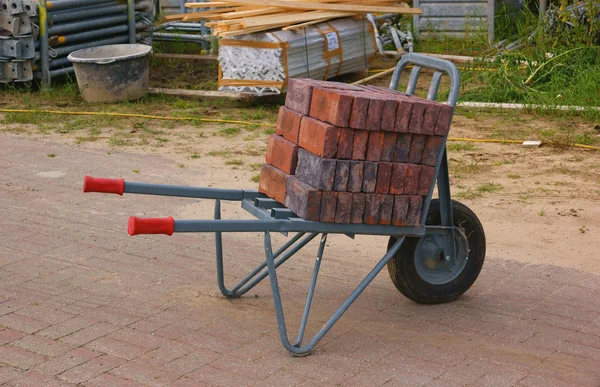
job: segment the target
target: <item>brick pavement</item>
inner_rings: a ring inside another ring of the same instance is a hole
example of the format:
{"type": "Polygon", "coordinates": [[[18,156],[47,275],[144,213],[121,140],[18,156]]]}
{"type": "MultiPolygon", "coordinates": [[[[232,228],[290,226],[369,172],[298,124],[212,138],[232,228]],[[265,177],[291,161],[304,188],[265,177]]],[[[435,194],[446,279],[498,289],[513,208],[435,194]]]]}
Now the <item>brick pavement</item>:
{"type": "MultiPolygon", "coordinates": [[[[483,272],[473,288],[457,302],[436,306],[420,306],[399,295],[384,271],[308,358],[288,357],[279,342],[268,283],[261,284],[243,299],[231,301],[221,298],[215,283],[213,238],[207,234],[127,238],[125,221],[129,215],[160,216],[196,213],[210,215],[209,205],[190,200],[135,196],[83,195],[80,191],[83,174],[177,184],[202,184],[202,170],[176,168],[176,163],[156,157],[71,147],[1,136],[0,145],[0,384],[42,386],[78,384],[93,386],[165,385],[182,386],[225,385],[305,386],[316,385],[463,386],[600,386],[600,277],[585,272],[545,265],[527,265],[506,260],[490,251],[483,272]],[[143,172],[137,175],[130,172],[136,167],[143,172]]],[[[350,243],[346,237],[334,237],[324,262],[311,317],[313,333],[375,261],[386,244],[381,238],[360,238],[350,243]]],[[[299,318],[309,280],[312,258],[304,254],[280,268],[284,305],[288,319],[299,318]]],[[[245,274],[258,259],[244,256],[261,252],[259,235],[225,236],[229,283],[245,274]]],[[[241,216],[241,210],[225,206],[225,216],[241,216]]]]}

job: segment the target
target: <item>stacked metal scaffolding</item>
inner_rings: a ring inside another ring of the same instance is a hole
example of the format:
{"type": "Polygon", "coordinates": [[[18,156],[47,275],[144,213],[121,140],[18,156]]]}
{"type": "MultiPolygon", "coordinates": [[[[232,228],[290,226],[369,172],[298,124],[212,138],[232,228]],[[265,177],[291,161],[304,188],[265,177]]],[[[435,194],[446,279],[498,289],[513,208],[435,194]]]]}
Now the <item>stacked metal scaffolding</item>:
{"type": "Polygon", "coordinates": [[[35,78],[40,79],[44,87],[50,87],[52,78],[73,72],[72,64],[66,58],[71,52],[81,49],[109,44],[130,43],[140,42],[150,44],[153,14],[153,0],[129,0],[125,3],[117,0],[58,0],[0,0],[0,83],[19,82],[30,82],[35,78]]]}

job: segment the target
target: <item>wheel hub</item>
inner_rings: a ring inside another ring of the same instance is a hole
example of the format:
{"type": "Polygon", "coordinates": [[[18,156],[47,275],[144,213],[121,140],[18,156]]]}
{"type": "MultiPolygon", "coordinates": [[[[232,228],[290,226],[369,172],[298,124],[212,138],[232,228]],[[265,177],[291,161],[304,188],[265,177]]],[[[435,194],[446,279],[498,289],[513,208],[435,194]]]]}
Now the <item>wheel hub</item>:
{"type": "Polygon", "coordinates": [[[454,233],[454,245],[456,256],[453,260],[451,255],[444,251],[444,235],[440,234],[427,234],[423,236],[417,245],[414,257],[417,272],[422,279],[427,282],[436,285],[442,285],[450,282],[456,279],[462,272],[468,260],[468,255],[469,251],[467,238],[459,228],[455,228],[454,233]]]}

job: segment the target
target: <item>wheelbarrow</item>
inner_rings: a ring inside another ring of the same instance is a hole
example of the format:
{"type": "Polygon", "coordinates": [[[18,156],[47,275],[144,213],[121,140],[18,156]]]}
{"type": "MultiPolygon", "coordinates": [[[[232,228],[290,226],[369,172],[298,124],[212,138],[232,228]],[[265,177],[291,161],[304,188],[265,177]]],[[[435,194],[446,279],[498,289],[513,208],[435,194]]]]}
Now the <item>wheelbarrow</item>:
{"type": "MultiPolygon", "coordinates": [[[[269,277],[279,331],[282,344],[294,356],[308,355],[386,265],[393,283],[402,294],[416,302],[426,304],[444,303],[454,300],[470,288],[478,276],[484,263],[486,246],[483,228],[477,216],[464,204],[451,200],[445,136],[435,171],[435,179],[424,202],[419,227],[401,227],[388,225],[340,224],[302,220],[280,203],[256,191],[163,185],[127,182],[122,179],[84,178],[84,192],[143,194],[215,200],[214,219],[202,220],[176,220],[172,218],[129,218],[128,235],[210,232],[215,234],[217,283],[222,294],[229,299],[241,297],[260,282],[269,277]],[[307,342],[304,336],[328,234],[361,235],[389,236],[387,252],[316,334],[307,342]],[[278,281],[277,269],[320,234],[320,241],[298,334],[294,341],[289,341],[278,281]],[[260,232],[264,234],[265,261],[253,270],[232,289],[225,286],[222,236],[223,232],[260,232]],[[241,207],[259,220],[221,220],[221,204],[223,200],[241,202],[241,207]],[[296,234],[275,251],[271,239],[271,232],[296,234]],[[432,199],[436,180],[439,199],[432,199]]],[[[456,67],[447,61],[416,54],[408,54],[397,64],[390,86],[392,90],[397,90],[401,74],[408,64],[413,65],[406,92],[409,96],[414,94],[421,69],[426,68],[434,70],[427,98],[435,101],[442,76],[446,74],[450,77],[449,105],[455,107],[459,92],[459,75],[456,67]]]]}

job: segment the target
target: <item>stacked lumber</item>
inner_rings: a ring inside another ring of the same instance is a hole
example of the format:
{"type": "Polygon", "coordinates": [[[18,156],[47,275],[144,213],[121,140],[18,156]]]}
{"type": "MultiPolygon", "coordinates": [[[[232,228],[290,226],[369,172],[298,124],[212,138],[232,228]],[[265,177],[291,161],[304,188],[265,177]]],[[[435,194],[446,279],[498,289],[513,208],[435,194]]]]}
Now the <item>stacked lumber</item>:
{"type": "Polygon", "coordinates": [[[206,25],[212,29],[213,35],[224,37],[257,32],[280,28],[287,30],[301,29],[307,26],[338,18],[357,16],[372,13],[421,14],[420,9],[412,9],[405,4],[407,0],[401,0],[402,5],[396,0],[368,0],[364,1],[340,0],[293,0],[230,0],[199,3],[185,3],[186,7],[195,9],[211,7],[209,10],[169,16],[167,20],[198,21],[207,21],[206,25]]]}
{"type": "Polygon", "coordinates": [[[434,182],[435,172],[454,112],[452,107],[395,91],[371,86],[359,86],[306,79],[291,79],[285,104],[280,109],[276,133],[270,136],[264,165],[260,172],[259,191],[283,204],[302,219],[323,222],[415,226],[419,225],[424,199],[430,195],[434,182]]]}

